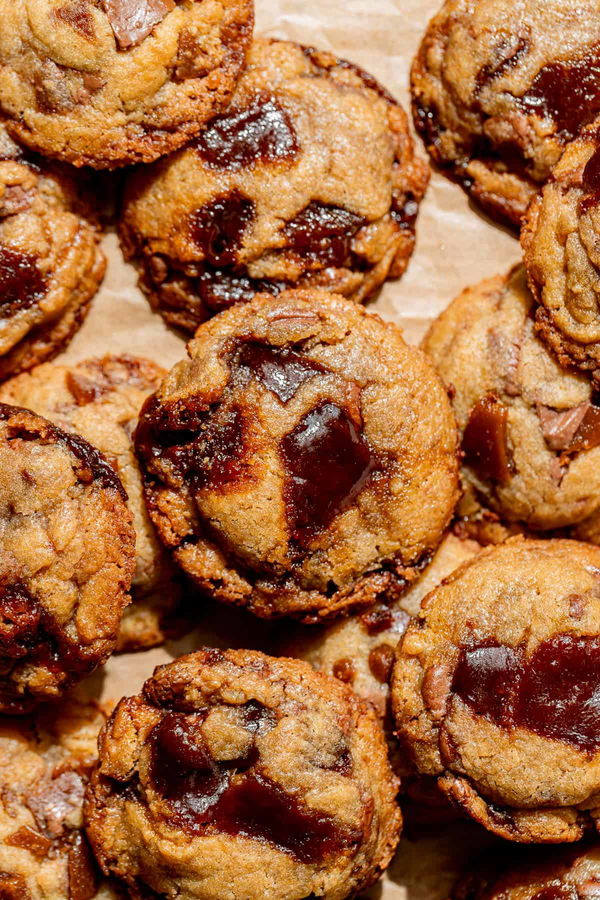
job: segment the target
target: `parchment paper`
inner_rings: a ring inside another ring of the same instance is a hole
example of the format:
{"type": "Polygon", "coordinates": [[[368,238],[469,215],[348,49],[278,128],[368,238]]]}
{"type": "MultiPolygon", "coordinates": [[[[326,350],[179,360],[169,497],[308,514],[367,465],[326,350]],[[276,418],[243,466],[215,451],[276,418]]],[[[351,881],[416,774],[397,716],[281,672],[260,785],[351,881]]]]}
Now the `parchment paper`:
{"type": "MultiPolygon", "coordinates": [[[[520,256],[516,238],[490,222],[471,205],[460,189],[435,172],[419,216],[417,249],[403,280],[387,284],[372,308],[403,328],[407,341],[418,342],[428,324],[465,286],[507,270],[520,256]]],[[[408,75],[411,61],[429,17],[436,12],[442,0],[257,0],[257,32],[317,46],[356,62],[372,73],[408,108],[408,75]]],[[[165,326],[160,316],[153,314],[136,285],[135,271],[124,263],[114,234],[108,234],[103,243],[110,262],[105,282],[82,329],[58,362],[70,362],[109,352],[145,355],[169,367],[184,355],[184,341],[165,326]]],[[[474,826],[456,825],[418,839],[405,839],[385,879],[365,896],[382,900],[443,900],[456,875],[488,840],[474,826]]],[[[96,673],[87,687],[104,699],[135,693],[155,666],[205,643],[239,646],[250,644],[248,619],[225,607],[217,613],[211,611],[197,632],[174,644],[140,654],[113,657],[102,672],[96,673]]]]}

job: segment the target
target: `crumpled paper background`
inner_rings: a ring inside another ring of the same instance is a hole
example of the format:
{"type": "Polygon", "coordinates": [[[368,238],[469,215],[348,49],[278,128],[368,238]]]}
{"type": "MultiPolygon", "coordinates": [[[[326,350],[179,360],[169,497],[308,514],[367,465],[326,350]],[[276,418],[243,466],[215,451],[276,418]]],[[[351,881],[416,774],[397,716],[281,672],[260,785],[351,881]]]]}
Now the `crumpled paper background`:
{"type": "MultiPolygon", "coordinates": [[[[435,172],[419,216],[417,249],[403,280],[387,284],[372,307],[385,318],[397,322],[409,342],[419,342],[429,322],[467,285],[507,270],[519,257],[518,240],[501,228],[494,225],[472,206],[460,189],[435,172]]],[[[428,20],[437,10],[442,0],[257,0],[257,32],[321,47],[356,62],[374,75],[408,108],[410,64],[428,20]]],[[[109,352],[145,355],[168,367],[184,355],[184,341],[153,314],[136,285],[135,271],[124,263],[113,232],[103,240],[110,263],[105,282],[82,329],[58,361],[66,363],[109,352]]],[[[416,838],[404,838],[397,856],[382,882],[365,894],[372,900],[443,900],[458,873],[487,841],[474,826],[456,825],[416,838]]],[[[96,674],[89,685],[95,694],[107,700],[136,692],[155,666],[205,643],[241,646],[249,643],[247,619],[240,622],[235,610],[225,608],[216,615],[212,611],[197,632],[179,642],[144,653],[113,657],[103,671],[96,674]]]]}

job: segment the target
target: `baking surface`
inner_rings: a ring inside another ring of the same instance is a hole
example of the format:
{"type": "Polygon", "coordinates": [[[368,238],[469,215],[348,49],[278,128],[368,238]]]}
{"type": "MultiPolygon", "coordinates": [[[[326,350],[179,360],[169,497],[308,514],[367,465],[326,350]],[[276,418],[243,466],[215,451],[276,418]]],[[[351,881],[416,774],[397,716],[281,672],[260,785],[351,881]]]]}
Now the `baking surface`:
{"type": "MultiPolygon", "coordinates": [[[[402,281],[387,283],[372,309],[398,324],[409,342],[418,342],[430,321],[467,285],[507,270],[520,257],[517,239],[479,214],[459,188],[435,172],[419,216],[417,250],[402,281]]],[[[257,32],[316,46],[356,62],[377,77],[407,108],[409,66],[429,17],[439,8],[442,0],[257,0],[257,32]]],[[[124,264],[114,233],[103,239],[109,262],[107,276],[84,325],[58,362],[71,362],[100,354],[124,352],[146,356],[169,367],[184,355],[185,343],[150,308],[136,286],[135,270],[124,264]]],[[[373,900],[443,900],[457,872],[488,840],[473,826],[452,824],[447,831],[403,840],[396,858],[384,880],[365,895],[373,900]]],[[[248,618],[224,607],[216,618],[212,610],[198,631],[177,643],[144,653],[115,657],[90,680],[89,687],[96,695],[109,699],[136,692],[155,666],[203,644],[248,646],[248,618]]],[[[254,640],[258,646],[262,637],[259,623],[254,640]]]]}

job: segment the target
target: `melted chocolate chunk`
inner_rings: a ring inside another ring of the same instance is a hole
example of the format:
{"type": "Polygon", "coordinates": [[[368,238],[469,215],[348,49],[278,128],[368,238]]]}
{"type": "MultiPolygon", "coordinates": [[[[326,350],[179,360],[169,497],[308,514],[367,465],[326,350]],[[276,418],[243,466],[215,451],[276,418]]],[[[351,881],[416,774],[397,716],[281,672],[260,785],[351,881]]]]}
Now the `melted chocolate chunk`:
{"type": "Polygon", "coordinates": [[[525,112],[551,118],[555,122],[558,132],[565,138],[574,138],[582,126],[592,122],[600,110],[600,43],[590,47],[585,55],[577,59],[551,63],[540,69],[528,91],[518,100],[525,112]]]}
{"type": "Polygon", "coordinates": [[[600,749],[600,637],[564,633],[542,642],[529,658],[523,649],[488,643],[462,648],[452,685],[452,691],[477,714],[489,719],[505,729],[524,728],[546,738],[561,741],[591,754],[600,749]]]}
{"type": "Polygon", "coordinates": [[[552,884],[542,889],[535,894],[532,900],[579,900],[579,893],[574,885],[560,884],[552,884]]]}
{"type": "Polygon", "coordinates": [[[257,293],[269,293],[275,296],[286,289],[287,285],[283,282],[253,279],[247,276],[222,269],[207,268],[197,279],[197,290],[203,305],[213,312],[219,312],[241,302],[250,302],[257,293]]]}
{"type": "Polygon", "coordinates": [[[377,465],[375,456],[356,424],[347,412],[332,402],[324,401],[304,416],[292,431],[281,440],[280,449],[286,472],[284,495],[291,538],[301,546],[306,546],[319,531],[327,527],[335,516],[349,506],[358,495],[377,465]]]}
{"type": "Polygon", "coordinates": [[[250,106],[219,116],[212,120],[196,141],[196,148],[201,157],[212,167],[223,169],[237,169],[253,165],[258,162],[271,163],[291,160],[298,152],[297,136],[289,115],[273,96],[257,96],[250,106]]]}
{"type": "Polygon", "coordinates": [[[76,834],[68,855],[68,877],[69,891],[68,900],[91,900],[97,895],[98,885],[97,868],[91,850],[83,833],[79,831],[76,834]]]}
{"type": "Polygon", "coordinates": [[[22,875],[0,872],[0,900],[32,900],[31,895],[27,887],[26,881],[22,875]]]}
{"type": "Polygon", "coordinates": [[[198,210],[190,216],[189,229],[190,238],[202,252],[209,263],[214,266],[232,265],[236,262],[237,256],[246,229],[254,218],[255,208],[253,201],[246,197],[240,191],[235,190],[228,194],[219,196],[215,200],[198,210]]]}
{"type": "Polygon", "coordinates": [[[255,342],[243,342],[239,347],[234,364],[238,370],[237,374],[246,382],[252,377],[256,378],[262,385],[285,404],[294,397],[301,386],[317,374],[328,371],[325,367],[307,356],[285,347],[281,348],[255,342]]]}
{"type": "Polygon", "coordinates": [[[36,258],[32,255],[14,250],[6,246],[0,246],[0,319],[10,318],[19,312],[30,308],[41,301],[47,291],[47,282],[38,267],[36,258]]]}
{"type": "Polygon", "coordinates": [[[288,248],[325,266],[343,267],[352,264],[352,240],[357,233],[366,223],[365,219],[347,210],[313,201],[292,220],[285,225],[283,232],[287,240],[288,248]]]}
{"type": "Polygon", "coordinates": [[[73,0],[73,2],[68,3],[56,9],[54,13],[56,18],[68,25],[89,41],[93,41],[95,38],[94,19],[90,11],[90,4],[84,0],[73,0]]]}
{"type": "Polygon", "coordinates": [[[484,65],[476,75],[476,92],[480,93],[485,87],[514,68],[528,51],[531,43],[527,37],[515,35],[503,37],[493,50],[493,61],[484,65]]]}
{"type": "Polygon", "coordinates": [[[569,410],[558,412],[545,408],[540,408],[539,413],[542,430],[546,441],[550,449],[570,453],[584,452],[600,445],[600,407],[591,402],[586,402],[569,410]]]}
{"type": "Polygon", "coordinates": [[[358,836],[328,815],[306,806],[269,779],[261,775],[250,775],[232,785],[223,795],[216,807],[212,823],[216,830],[231,835],[240,835],[263,842],[267,842],[289,853],[303,864],[315,864],[336,853],[358,840],[358,836]]]}
{"type": "Polygon", "coordinates": [[[125,50],[138,45],[144,40],[175,6],[174,0],[100,0],[107,16],[119,49],[125,50]]]}
{"type": "Polygon", "coordinates": [[[80,464],[77,468],[77,476],[82,483],[89,484],[96,480],[104,489],[117,491],[126,503],[128,496],[115,470],[97,449],[76,434],[55,429],[57,437],[77,459],[80,464]]]}
{"type": "Polygon", "coordinates": [[[15,832],[7,837],[4,841],[7,845],[27,850],[29,852],[39,860],[45,859],[52,846],[52,842],[46,837],[28,826],[23,826],[15,832]]]}
{"type": "Polygon", "coordinates": [[[511,477],[511,467],[507,436],[508,408],[499,402],[497,398],[491,395],[477,403],[472,409],[463,435],[462,446],[466,465],[470,466],[481,477],[505,483],[511,477]]]}
{"type": "Polygon", "coordinates": [[[21,658],[29,654],[33,645],[37,644],[40,639],[40,630],[42,615],[42,610],[37,600],[32,596],[23,583],[19,582],[11,584],[1,584],[0,589],[0,655],[14,659],[21,658]]]}
{"type": "Polygon", "coordinates": [[[581,201],[580,206],[581,211],[585,212],[590,209],[600,205],[600,146],[598,146],[588,161],[583,172],[582,183],[582,187],[585,194],[581,201]]]}
{"type": "Polygon", "coordinates": [[[368,661],[371,672],[380,683],[385,684],[389,682],[394,663],[395,653],[394,649],[389,643],[382,643],[371,650],[368,661]]]}

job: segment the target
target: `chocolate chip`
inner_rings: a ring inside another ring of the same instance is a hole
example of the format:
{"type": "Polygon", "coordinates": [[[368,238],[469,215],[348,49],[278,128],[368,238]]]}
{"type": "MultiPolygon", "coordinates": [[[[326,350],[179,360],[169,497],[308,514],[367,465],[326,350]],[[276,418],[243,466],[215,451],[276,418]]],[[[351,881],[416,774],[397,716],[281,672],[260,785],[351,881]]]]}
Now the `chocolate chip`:
{"type": "Polygon", "coordinates": [[[566,450],[571,444],[591,404],[587,401],[573,408],[559,411],[543,406],[538,407],[538,414],[543,435],[549,449],[556,451],[566,450]]]}
{"type": "Polygon", "coordinates": [[[238,251],[247,228],[254,218],[255,208],[253,201],[246,197],[240,191],[235,190],[227,194],[219,196],[215,200],[191,214],[189,220],[189,237],[201,251],[208,262],[214,266],[230,265],[236,262],[238,251]]]}
{"type": "Polygon", "coordinates": [[[353,661],[347,656],[336,661],[333,665],[332,670],[333,674],[337,679],[350,684],[352,683],[355,677],[355,669],[353,661]]]}
{"type": "Polygon", "coordinates": [[[511,466],[508,447],[507,427],[508,421],[508,408],[491,394],[477,403],[472,409],[463,435],[462,444],[466,464],[482,477],[505,483],[511,476],[511,466]]]}
{"type": "Polygon", "coordinates": [[[0,872],[0,900],[32,900],[31,894],[28,888],[25,880],[23,876],[4,872],[0,872]]]}
{"type": "Polygon", "coordinates": [[[174,0],[100,0],[107,16],[119,48],[124,50],[140,44],[175,6],[174,0]]]}
{"type": "Polygon", "coordinates": [[[97,868],[89,846],[85,837],[82,832],[77,832],[68,854],[68,877],[69,891],[68,900],[91,900],[97,895],[98,885],[97,868]]]}
{"type": "Polygon", "coordinates": [[[323,204],[313,200],[305,209],[285,225],[283,232],[287,240],[287,247],[301,256],[309,257],[324,266],[333,266],[338,268],[352,264],[352,241],[357,232],[367,223],[364,218],[343,208],[323,204]]]}
{"type": "Polygon", "coordinates": [[[41,638],[40,628],[42,615],[42,610],[40,605],[22,582],[7,583],[5,580],[0,586],[0,654],[11,659],[17,659],[28,655],[41,638]]]}
{"type": "Polygon", "coordinates": [[[5,838],[5,842],[10,846],[25,849],[39,860],[45,859],[53,843],[46,837],[28,826],[21,826],[17,831],[5,838]]]}
{"type": "Polygon", "coordinates": [[[382,633],[391,629],[393,624],[393,614],[391,608],[385,604],[377,604],[361,615],[360,620],[369,635],[374,636],[382,633]]]}
{"type": "Polygon", "coordinates": [[[38,304],[46,294],[47,288],[47,283],[37,264],[37,258],[30,254],[13,249],[3,244],[0,248],[0,319],[7,319],[38,304]]]}
{"type": "Polygon", "coordinates": [[[288,403],[296,394],[302,385],[318,374],[330,371],[324,366],[306,355],[285,347],[275,347],[255,342],[244,341],[238,345],[237,352],[232,355],[231,364],[237,371],[234,377],[237,381],[241,375],[242,381],[247,381],[254,377],[283,403],[288,403]]]}
{"type": "Polygon", "coordinates": [[[385,684],[389,682],[394,663],[395,653],[394,649],[389,643],[382,643],[371,650],[368,660],[371,672],[380,683],[385,684]]]}

